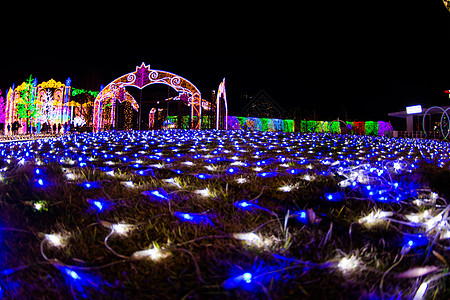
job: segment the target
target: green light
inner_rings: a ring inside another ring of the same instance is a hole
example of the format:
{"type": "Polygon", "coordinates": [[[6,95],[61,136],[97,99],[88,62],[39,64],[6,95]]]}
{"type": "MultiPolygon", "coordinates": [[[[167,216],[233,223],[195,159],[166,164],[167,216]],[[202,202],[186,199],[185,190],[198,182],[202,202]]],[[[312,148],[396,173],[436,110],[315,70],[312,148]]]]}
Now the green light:
{"type": "Polygon", "coordinates": [[[72,89],[72,96],[76,96],[82,94],[87,94],[85,93],[89,94],[94,97],[98,97],[97,96],[99,93],[99,91],[95,91],[80,89],[74,89],[76,88],[72,89]]]}

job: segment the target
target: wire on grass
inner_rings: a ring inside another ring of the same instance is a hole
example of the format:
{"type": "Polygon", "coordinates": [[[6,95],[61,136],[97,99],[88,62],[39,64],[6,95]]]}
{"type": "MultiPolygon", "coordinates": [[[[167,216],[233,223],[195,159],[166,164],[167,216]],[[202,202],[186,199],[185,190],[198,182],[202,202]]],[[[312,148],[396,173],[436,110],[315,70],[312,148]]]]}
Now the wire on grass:
{"type": "Polygon", "coordinates": [[[115,231],[114,230],[110,230],[112,231],[105,237],[104,242],[105,247],[112,253],[118,257],[124,259],[129,260],[132,258],[118,253],[110,247],[107,243],[108,240],[110,236],[114,234],[115,231]]]}

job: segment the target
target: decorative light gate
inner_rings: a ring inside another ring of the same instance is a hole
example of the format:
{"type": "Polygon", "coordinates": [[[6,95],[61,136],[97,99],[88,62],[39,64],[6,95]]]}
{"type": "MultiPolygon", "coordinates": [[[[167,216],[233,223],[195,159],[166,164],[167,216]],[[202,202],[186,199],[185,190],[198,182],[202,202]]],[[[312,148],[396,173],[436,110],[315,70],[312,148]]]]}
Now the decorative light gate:
{"type": "Polygon", "coordinates": [[[93,123],[94,131],[98,131],[113,126],[115,119],[115,108],[116,100],[121,102],[126,101],[130,101],[134,108],[139,107],[135,100],[128,97],[124,87],[133,86],[142,89],[147,86],[153,84],[164,84],[168,85],[177,91],[181,95],[185,94],[187,97],[187,101],[191,108],[191,129],[201,129],[201,124],[202,104],[200,91],[191,82],[184,78],[175,74],[166,71],[150,69],[150,65],[146,65],[142,62],[141,66],[136,67],[135,71],[124,75],[116,79],[110,83],[99,93],[94,102],[93,123]],[[106,114],[102,111],[108,107],[108,111],[106,114]]]}

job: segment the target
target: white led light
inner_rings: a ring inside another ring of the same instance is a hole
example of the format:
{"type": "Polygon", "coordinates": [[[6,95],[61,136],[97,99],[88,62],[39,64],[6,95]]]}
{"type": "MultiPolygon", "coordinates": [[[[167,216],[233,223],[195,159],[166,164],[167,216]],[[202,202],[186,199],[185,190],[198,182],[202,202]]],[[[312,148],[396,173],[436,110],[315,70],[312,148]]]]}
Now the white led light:
{"type": "Polygon", "coordinates": [[[204,197],[208,197],[211,196],[210,192],[208,188],[207,188],[200,190],[196,190],[195,192],[200,195],[204,197]]]}
{"type": "Polygon", "coordinates": [[[157,261],[166,258],[172,254],[169,251],[155,247],[144,250],[138,251],[132,254],[131,259],[137,260],[144,259],[152,259],[150,260],[157,261]]]}
{"type": "Polygon", "coordinates": [[[65,247],[67,243],[69,236],[65,236],[58,233],[59,234],[45,234],[45,238],[52,246],[57,247],[65,247]]]}
{"type": "Polygon", "coordinates": [[[115,224],[112,224],[110,227],[113,232],[118,234],[121,235],[125,235],[129,233],[134,227],[134,225],[119,223],[115,224]]]}
{"type": "Polygon", "coordinates": [[[347,258],[345,257],[340,260],[337,266],[340,269],[345,273],[352,271],[359,267],[361,263],[360,264],[360,260],[356,257],[352,255],[351,257],[347,258]]]}

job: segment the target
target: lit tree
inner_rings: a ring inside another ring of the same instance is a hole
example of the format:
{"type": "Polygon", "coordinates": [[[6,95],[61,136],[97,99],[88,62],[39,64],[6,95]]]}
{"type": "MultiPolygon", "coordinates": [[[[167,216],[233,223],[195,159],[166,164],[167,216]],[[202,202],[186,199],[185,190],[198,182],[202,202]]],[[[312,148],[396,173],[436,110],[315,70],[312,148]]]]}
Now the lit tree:
{"type": "Polygon", "coordinates": [[[28,134],[31,123],[31,121],[36,115],[36,105],[34,99],[34,80],[30,74],[30,78],[26,80],[25,87],[24,89],[20,91],[20,100],[16,106],[19,119],[20,118],[25,118],[27,126],[27,132],[28,134]]]}

